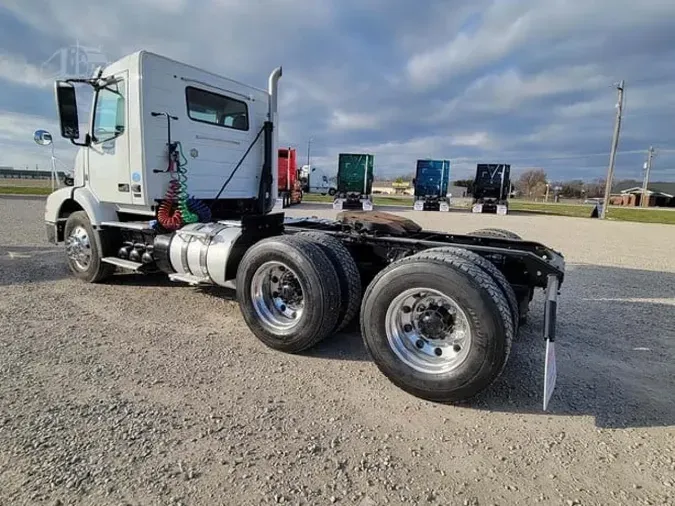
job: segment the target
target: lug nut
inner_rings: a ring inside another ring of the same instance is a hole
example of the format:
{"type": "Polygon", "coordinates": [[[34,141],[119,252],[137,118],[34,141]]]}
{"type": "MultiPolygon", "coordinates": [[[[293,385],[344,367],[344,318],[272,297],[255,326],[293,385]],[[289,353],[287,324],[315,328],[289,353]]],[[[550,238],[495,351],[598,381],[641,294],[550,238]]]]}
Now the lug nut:
{"type": "Polygon", "coordinates": [[[412,310],[412,308],[411,307],[406,305],[407,306],[403,306],[402,311],[407,314],[408,312],[409,314],[412,310]]]}
{"type": "Polygon", "coordinates": [[[279,292],[273,292],[272,294],[273,298],[278,298],[279,296],[279,292]]]}
{"type": "Polygon", "coordinates": [[[271,281],[274,283],[278,283],[279,279],[277,276],[272,276],[271,281]]]}
{"type": "Polygon", "coordinates": [[[454,346],[453,344],[453,350],[457,353],[459,353],[461,350],[461,346],[459,344],[455,344],[454,346]]]}
{"type": "Polygon", "coordinates": [[[287,308],[285,304],[283,304],[280,306],[280,310],[283,312],[285,312],[287,308]]]}
{"type": "Polygon", "coordinates": [[[435,348],[434,352],[436,356],[439,356],[439,358],[442,354],[443,353],[441,348],[435,348]]]}
{"type": "Polygon", "coordinates": [[[297,312],[293,311],[295,312],[292,312],[291,317],[295,319],[297,316],[297,312]]]}
{"type": "Polygon", "coordinates": [[[422,349],[424,346],[424,341],[420,339],[416,341],[416,346],[420,349],[422,349]]]}
{"type": "Polygon", "coordinates": [[[405,324],[404,327],[404,331],[407,333],[411,332],[413,329],[412,325],[408,324],[405,324]]]}

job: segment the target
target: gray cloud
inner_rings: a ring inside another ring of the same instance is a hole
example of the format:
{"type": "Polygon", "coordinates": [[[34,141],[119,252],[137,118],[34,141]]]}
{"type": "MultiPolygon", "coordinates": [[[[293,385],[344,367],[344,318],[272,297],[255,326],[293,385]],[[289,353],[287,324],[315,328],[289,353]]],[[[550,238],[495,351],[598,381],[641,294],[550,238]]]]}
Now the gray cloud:
{"type": "MultiPolygon", "coordinates": [[[[338,152],[360,150],[375,153],[378,173],[410,173],[417,157],[440,157],[453,159],[453,177],[469,177],[478,161],[510,162],[517,170],[531,166],[544,167],[553,178],[580,177],[591,179],[605,176],[615,110],[616,92],[611,85],[620,79],[626,79],[626,108],[620,148],[626,152],[617,159],[617,177],[640,177],[643,159],[650,143],[662,149],[654,169],[654,176],[675,181],[675,129],[671,128],[675,117],[675,32],[672,27],[675,5],[671,0],[645,0],[639,3],[617,0],[540,2],[535,0],[491,1],[458,1],[430,0],[422,4],[403,0],[346,0],[339,2],[308,0],[285,0],[272,3],[247,0],[121,0],[117,2],[88,2],[85,9],[79,0],[50,1],[38,10],[24,1],[6,0],[3,7],[17,20],[51,41],[69,44],[75,41],[102,47],[112,59],[143,47],[263,87],[272,67],[283,63],[285,72],[281,84],[281,142],[304,149],[311,136],[316,162],[335,168],[338,152]]],[[[34,62],[17,53],[0,58],[0,80],[8,80],[42,94],[34,62]]],[[[18,153],[12,159],[31,158],[18,153]]],[[[53,111],[45,111],[45,117],[53,118],[53,111]]]]}

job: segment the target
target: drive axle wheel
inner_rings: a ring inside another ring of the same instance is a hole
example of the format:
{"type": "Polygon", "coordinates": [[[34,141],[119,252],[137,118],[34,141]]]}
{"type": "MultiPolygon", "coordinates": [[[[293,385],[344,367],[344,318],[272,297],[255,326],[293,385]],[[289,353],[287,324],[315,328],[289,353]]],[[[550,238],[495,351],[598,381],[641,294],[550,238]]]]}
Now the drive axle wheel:
{"type": "Polygon", "coordinates": [[[428,374],[438,374],[450,371],[462,364],[468,355],[471,344],[471,331],[466,314],[453,299],[436,290],[413,288],[403,292],[393,300],[387,311],[386,318],[386,328],[389,345],[399,359],[417,371],[428,374]]]}
{"type": "Polygon", "coordinates": [[[319,246],[304,238],[295,236],[279,236],[262,240],[250,247],[242,259],[237,272],[237,299],[245,321],[256,337],[269,347],[291,353],[297,353],[312,346],[330,334],[336,326],[340,305],[340,286],[337,273],[330,260],[319,246]]]}
{"type": "Polygon", "coordinates": [[[377,366],[394,384],[417,397],[440,402],[454,402],[470,398],[491,384],[500,374],[507,361],[513,336],[511,316],[506,300],[493,278],[471,262],[436,252],[425,257],[414,255],[395,262],[379,273],[366,289],[361,309],[361,329],[366,347],[377,366]]]}
{"type": "Polygon", "coordinates": [[[523,240],[520,236],[508,230],[496,228],[485,228],[469,233],[468,235],[476,236],[489,237],[502,238],[518,240],[523,240]]]}
{"type": "Polygon", "coordinates": [[[72,273],[77,277],[89,283],[94,283],[102,281],[114,273],[115,267],[100,260],[103,256],[101,248],[107,251],[108,247],[105,235],[97,233],[93,228],[85,211],[78,211],[72,213],[67,219],[64,230],[65,246],[68,265],[72,273]]]}
{"type": "Polygon", "coordinates": [[[360,275],[357,264],[346,246],[338,239],[326,233],[313,231],[299,232],[298,236],[306,238],[318,244],[332,263],[338,275],[341,292],[341,305],[335,333],[343,330],[353,319],[358,312],[361,302],[362,287],[360,275]]]}

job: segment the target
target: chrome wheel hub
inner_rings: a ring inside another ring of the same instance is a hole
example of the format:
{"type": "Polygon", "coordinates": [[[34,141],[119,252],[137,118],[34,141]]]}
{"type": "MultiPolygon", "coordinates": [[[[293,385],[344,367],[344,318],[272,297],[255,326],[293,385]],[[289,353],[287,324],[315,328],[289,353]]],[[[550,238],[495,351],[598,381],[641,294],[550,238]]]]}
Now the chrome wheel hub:
{"type": "Polygon", "coordinates": [[[252,278],[251,293],[252,302],[258,316],[262,323],[276,331],[286,331],[290,330],[299,324],[304,308],[304,293],[296,273],[283,263],[274,261],[265,263],[257,269],[252,278]]]}
{"type": "Polygon", "coordinates": [[[430,374],[444,374],[460,366],[468,356],[472,341],[472,335],[468,317],[455,300],[436,290],[420,288],[413,288],[403,292],[394,299],[388,309],[385,322],[388,342],[390,347],[400,360],[419,372],[430,374]]]}
{"type": "Polygon", "coordinates": [[[85,228],[81,226],[76,226],[70,233],[66,240],[66,254],[80,270],[84,271],[88,268],[91,262],[92,253],[90,239],[85,228]]]}

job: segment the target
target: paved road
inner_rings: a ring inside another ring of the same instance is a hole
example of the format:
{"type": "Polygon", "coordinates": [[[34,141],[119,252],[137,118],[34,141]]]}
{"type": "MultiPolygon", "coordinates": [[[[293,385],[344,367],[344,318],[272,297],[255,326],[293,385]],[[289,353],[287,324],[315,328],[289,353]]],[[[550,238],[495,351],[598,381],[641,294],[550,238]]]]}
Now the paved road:
{"type": "MultiPolygon", "coordinates": [[[[496,225],[557,248],[567,256],[568,270],[560,302],[558,352],[559,380],[548,414],[540,412],[544,348],[540,337],[542,296],[536,295],[530,322],[522,330],[502,379],[472,403],[458,407],[436,405],[411,397],[390,384],[369,361],[357,333],[338,334],[307,354],[290,356],[266,349],[246,329],[231,292],[173,285],[162,278],[119,274],[109,285],[85,285],[67,276],[61,250],[45,243],[42,220],[44,200],[0,199],[0,505],[310,504],[500,504],[675,504],[675,258],[672,253],[675,227],[542,216],[482,216],[458,213],[409,213],[426,228],[463,232],[496,225]]],[[[319,205],[304,205],[287,212],[292,215],[334,215],[331,210],[319,205]]]]}

